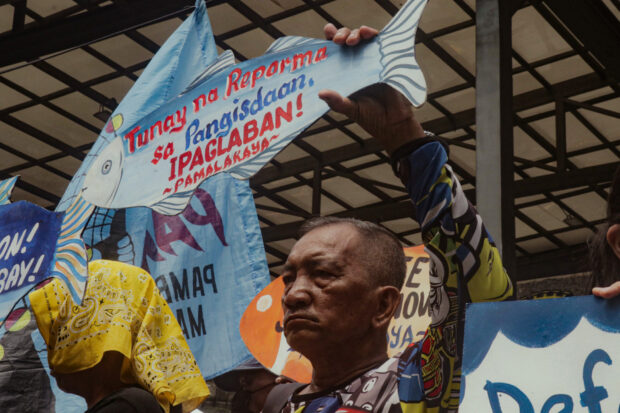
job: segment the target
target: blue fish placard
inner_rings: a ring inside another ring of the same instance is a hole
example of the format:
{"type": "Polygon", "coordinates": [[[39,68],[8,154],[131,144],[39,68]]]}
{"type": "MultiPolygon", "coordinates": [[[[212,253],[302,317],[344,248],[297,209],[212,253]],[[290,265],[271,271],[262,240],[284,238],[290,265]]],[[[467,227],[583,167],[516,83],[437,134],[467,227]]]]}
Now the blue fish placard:
{"type": "Polygon", "coordinates": [[[355,48],[341,47],[333,42],[300,37],[284,37],[275,41],[263,56],[237,64],[231,51],[226,51],[212,64],[180,95],[135,123],[120,130],[118,135],[97,157],[86,174],[82,188],[83,198],[100,207],[118,209],[145,205],[164,215],[177,215],[187,206],[195,189],[206,179],[220,172],[227,172],[236,178],[247,179],[259,170],[290,142],[328,110],[328,106],[317,97],[320,89],[332,89],[346,96],[374,83],[386,83],[398,90],[416,106],[422,105],[426,96],[426,84],[415,58],[414,47],[415,34],[426,0],[409,0],[377,37],[355,48]]]}

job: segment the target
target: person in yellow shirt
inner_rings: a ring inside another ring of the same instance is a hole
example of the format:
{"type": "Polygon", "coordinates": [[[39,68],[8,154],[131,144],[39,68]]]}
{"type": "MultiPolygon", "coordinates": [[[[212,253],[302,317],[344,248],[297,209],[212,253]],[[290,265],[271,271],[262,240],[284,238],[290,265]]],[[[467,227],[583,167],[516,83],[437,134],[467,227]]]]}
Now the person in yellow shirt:
{"type": "Polygon", "coordinates": [[[123,412],[193,411],[209,393],[208,388],[178,324],[167,303],[158,290],[152,277],[141,268],[118,262],[99,260],[88,263],[89,275],[82,305],[76,305],[62,282],[56,279],[30,294],[30,302],[39,329],[47,345],[49,366],[60,388],[68,392],[78,394],[86,400],[89,412],[123,412]]]}

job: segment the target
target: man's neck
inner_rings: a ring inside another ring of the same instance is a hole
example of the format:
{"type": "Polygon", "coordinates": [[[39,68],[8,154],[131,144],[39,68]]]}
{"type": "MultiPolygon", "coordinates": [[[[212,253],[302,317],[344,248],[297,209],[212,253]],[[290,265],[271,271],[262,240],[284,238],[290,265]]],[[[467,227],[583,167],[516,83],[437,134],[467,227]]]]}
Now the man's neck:
{"type": "Polygon", "coordinates": [[[352,343],[351,348],[344,349],[341,355],[336,352],[326,352],[319,356],[311,358],[313,368],[313,373],[312,382],[300,393],[303,394],[319,392],[348,382],[377,366],[388,359],[385,342],[373,345],[357,343],[352,343]],[[366,347],[366,352],[362,347],[366,347]],[[359,347],[354,348],[355,344],[359,347]]]}
{"type": "Polygon", "coordinates": [[[107,385],[102,383],[98,383],[94,385],[90,385],[82,390],[84,392],[80,394],[84,398],[87,404],[88,409],[92,408],[95,405],[100,401],[106,397],[115,393],[121,390],[124,386],[120,383],[116,383],[113,385],[107,385]]]}

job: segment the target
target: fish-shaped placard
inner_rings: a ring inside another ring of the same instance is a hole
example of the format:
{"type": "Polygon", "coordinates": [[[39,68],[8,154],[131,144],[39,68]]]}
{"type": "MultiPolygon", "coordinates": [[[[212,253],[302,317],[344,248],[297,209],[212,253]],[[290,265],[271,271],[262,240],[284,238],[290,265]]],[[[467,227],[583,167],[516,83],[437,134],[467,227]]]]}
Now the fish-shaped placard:
{"type": "Polygon", "coordinates": [[[416,106],[422,105],[426,96],[426,85],[414,53],[415,34],[426,0],[409,0],[379,35],[357,47],[343,47],[329,41],[290,36],[277,39],[263,56],[237,64],[231,51],[225,52],[179,96],[143,118],[135,124],[119,128],[117,137],[101,152],[88,171],[82,188],[84,198],[97,206],[114,209],[141,206],[147,206],[162,214],[175,215],[183,211],[195,190],[203,180],[223,171],[242,179],[251,177],[297,136],[327,111],[328,107],[318,96],[318,90],[332,89],[346,96],[374,83],[386,83],[398,90],[416,106]]]}

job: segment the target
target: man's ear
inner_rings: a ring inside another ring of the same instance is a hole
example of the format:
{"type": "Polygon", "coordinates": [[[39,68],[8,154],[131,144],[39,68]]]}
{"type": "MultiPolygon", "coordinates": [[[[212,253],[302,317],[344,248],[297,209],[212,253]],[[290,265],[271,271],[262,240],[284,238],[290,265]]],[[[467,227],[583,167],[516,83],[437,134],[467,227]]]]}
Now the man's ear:
{"type": "Polygon", "coordinates": [[[390,286],[382,286],[377,289],[377,310],[373,319],[373,326],[377,328],[387,328],[399,304],[401,297],[400,292],[396,287],[390,286]]]}
{"type": "Polygon", "coordinates": [[[620,259],[620,224],[613,224],[608,230],[606,235],[607,241],[612,250],[618,259],[620,259]]]}

